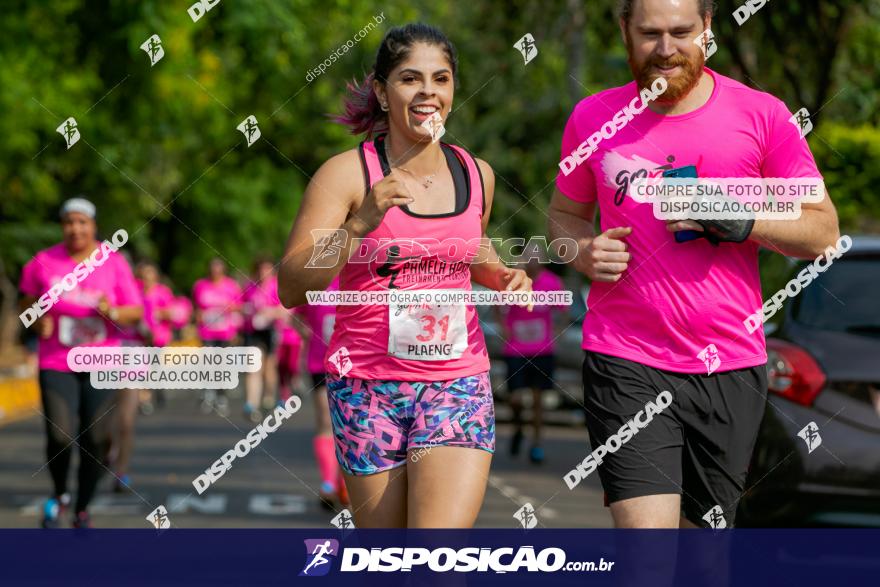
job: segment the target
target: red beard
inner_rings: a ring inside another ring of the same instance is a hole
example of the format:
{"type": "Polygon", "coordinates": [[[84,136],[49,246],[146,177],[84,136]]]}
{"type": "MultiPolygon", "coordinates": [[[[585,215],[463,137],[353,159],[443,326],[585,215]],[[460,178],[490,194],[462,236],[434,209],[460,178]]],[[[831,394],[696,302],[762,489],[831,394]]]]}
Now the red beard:
{"type": "Polygon", "coordinates": [[[626,37],[627,53],[627,60],[639,89],[650,88],[654,80],[662,76],[652,68],[681,66],[682,72],[675,76],[667,78],[668,86],[666,91],[657,98],[656,102],[671,104],[680,101],[697,85],[703,70],[704,60],[701,51],[694,60],[689,60],[686,56],[678,54],[667,60],[656,56],[649,57],[647,61],[639,66],[632,59],[633,50],[631,40],[627,33],[626,37]]]}

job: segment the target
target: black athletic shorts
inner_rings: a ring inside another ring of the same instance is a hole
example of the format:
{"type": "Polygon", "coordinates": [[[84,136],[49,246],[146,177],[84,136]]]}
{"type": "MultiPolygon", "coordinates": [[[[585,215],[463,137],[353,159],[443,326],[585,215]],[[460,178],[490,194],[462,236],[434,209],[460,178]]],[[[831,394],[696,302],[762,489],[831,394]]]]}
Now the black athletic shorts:
{"type": "Polygon", "coordinates": [[[263,351],[264,355],[270,355],[274,353],[277,346],[277,342],[276,330],[270,329],[257,330],[244,334],[244,346],[254,346],[259,348],[263,351]]]}
{"type": "Polygon", "coordinates": [[[311,373],[311,377],[313,385],[313,389],[316,390],[322,386],[326,386],[326,373],[322,372],[317,373],[311,373]]]}
{"type": "Polygon", "coordinates": [[[536,388],[540,390],[547,390],[555,388],[553,377],[555,364],[553,355],[540,355],[528,357],[517,356],[513,357],[505,357],[507,369],[507,388],[511,393],[516,390],[527,388],[536,388]]]}
{"type": "MultiPolygon", "coordinates": [[[[604,444],[613,434],[623,438],[629,434],[618,434],[621,428],[646,406],[649,401],[657,405],[658,395],[665,390],[672,393],[671,404],[658,413],[615,451],[607,453],[597,468],[606,496],[606,504],[625,499],[655,494],[680,494],[682,498],[682,515],[700,527],[710,526],[703,518],[716,506],[720,506],[728,527],[732,527],[766,404],[767,392],[767,375],[765,365],[705,375],[677,373],[657,369],[624,359],[587,351],[583,365],[584,396],[591,451],[604,444]]],[[[639,419],[646,422],[644,413],[639,419]]],[[[611,446],[618,444],[613,438],[611,446]]]]}

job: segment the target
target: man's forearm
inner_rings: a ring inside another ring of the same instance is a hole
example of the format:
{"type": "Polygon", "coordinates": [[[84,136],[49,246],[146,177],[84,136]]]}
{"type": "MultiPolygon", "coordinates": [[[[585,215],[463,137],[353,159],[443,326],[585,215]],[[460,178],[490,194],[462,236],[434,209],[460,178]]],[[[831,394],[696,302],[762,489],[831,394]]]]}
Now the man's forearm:
{"type": "Polygon", "coordinates": [[[756,220],[749,238],[770,250],[786,255],[806,259],[814,258],[823,252],[827,247],[836,245],[840,235],[836,212],[817,209],[803,209],[801,217],[795,220],[756,220]]]}
{"type": "Polygon", "coordinates": [[[578,216],[557,210],[549,209],[548,231],[551,242],[558,239],[572,239],[580,244],[582,239],[590,240],[595,237],[595,233],[592,221],[578,216]]]}

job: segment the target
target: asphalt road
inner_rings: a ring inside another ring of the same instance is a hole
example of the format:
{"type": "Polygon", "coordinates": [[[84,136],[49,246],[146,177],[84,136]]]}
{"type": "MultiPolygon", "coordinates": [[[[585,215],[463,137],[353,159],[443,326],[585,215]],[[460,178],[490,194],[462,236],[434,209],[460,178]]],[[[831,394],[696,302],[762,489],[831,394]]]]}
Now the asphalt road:
{"type": "MultiPolygon", "coordinates": [[[[335,513],[322,509],[317,498],[319,479],[311,448],[313,409],[311,401],[245,457],[236,459],[233,468],[200,496],[191,485],[193,480],[254,427],[240,415],[241,397],[232,396],[230,417],[199,412],[196,391],[176,391],[165,406],[149,416],[139,416],[131,474],[134,492],[126,496],[111,493],[111,476],[106,475],[91,509],[94,527],[135,528],[150,526],[144,518],[160,504],[166,507],[173,526],[182,528],[249,527],[267,528],[328,527],[335,513]]],[[[589,452],[584,425],[558,423],[572,419],[565,413],[555,412],[556,425],[548,427],[545,434],[546,463],[533,466],[523,453],[515,460],[508,454],[511,426],[504,423],[508,409],[498,406],[497,449],[477,527],[517,528],[520,524],[513,515],[527,502],[534,507],[538,528],[611,528],[611,516],[603,504],[598,477],[592,476],[571,492],[564,483],[562,476],[589,452]]],[[[32,417],[0,427],[0,528],[37,528],[40,508],[50,489],[49,473],[44,465],[43,419],[36,411],[32,417]]],[[[75,488],[75,473],[70,480],[75,488]]]]}

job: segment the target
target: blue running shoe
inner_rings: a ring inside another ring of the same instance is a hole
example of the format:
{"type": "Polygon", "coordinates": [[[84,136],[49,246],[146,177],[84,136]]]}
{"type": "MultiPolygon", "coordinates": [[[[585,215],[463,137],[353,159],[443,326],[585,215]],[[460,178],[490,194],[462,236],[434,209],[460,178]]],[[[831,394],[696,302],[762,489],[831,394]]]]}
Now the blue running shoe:
{"type": "Polygon", "coordinates": [[[544,451],[542,447],[538,446],[532,446],[530,452],[530,459],[532,463],[539,464],[544,461],[544,451]]]}
{"type": "Polygon", "coordinates": [[[50,498],[44,503],[43,510],[43,519],[41,523],[42,528],[58,528],[60,519],[66,511],[70,502],[70,495],[66,493],[57,498],[50,498]]]}
{"type": "Polygon", "coordinates": [[[322,481],[319,492],[319,500],[322,508],[328,511],[332,511],[334,508],[334,504],[336,496],[336,489],[332,483],[322,481]]]}
{"type": "Polygon", "coordinates": [[[129,476],[124,474],[117,477],[114,484],[114,493],[122,494],[127,493],[131,493],[130,480],[129,476]]]}

